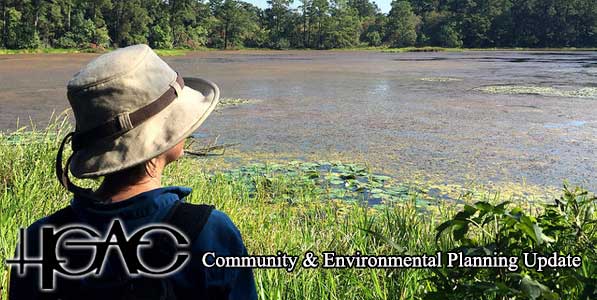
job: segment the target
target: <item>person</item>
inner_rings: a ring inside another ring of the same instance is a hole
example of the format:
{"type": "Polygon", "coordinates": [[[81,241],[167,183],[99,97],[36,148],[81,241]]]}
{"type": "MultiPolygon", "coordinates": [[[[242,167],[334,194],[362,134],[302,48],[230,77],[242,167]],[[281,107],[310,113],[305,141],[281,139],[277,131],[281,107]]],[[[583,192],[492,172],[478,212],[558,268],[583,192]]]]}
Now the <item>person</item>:
{"type": "MultiPolygon", "coordinates": [[[[186,203],[185,199],[191,192],[190,188],[174,186],[164,188],[161,181],[164,168],[182,156],[185,138],[194,132],[214,109],[219,99],[219,89],[214,83],[198,78],[183,78],[146,45],[134,45],[99,56],[77,73],[68,83],[67,94],[76,122],[75,131],[66,136],[59,149],[56,161],[56,173],[61,184],[74,194],[69,206],[30,225],[26,231],[27,253],[34,255],[41,253],[40,230],[47,225],[60,226],[77,223],[105,233],[117,218],[128,233],[148,225],[165,223],[185,229],[181,231],[190,241],[190,261],[175,272],[166,276],[148,276],[137,278],[123,272],[130,259],[109,255],[100,275],[75,277],[56,276],[54,289],[44,290],[40,284],[39,268],[29,267],[24,273],[12,264],[8,299],[237,299],[257,299],[252,269],[248,268],[207,268],[201,261],[201,253],[214,252],[221,256],[241,256],[248,255],[238,229],[225,213],[208,206],[196,206],[186,203]],[[77,178],[103,178],[100,187],[94,191],[77,186],[69,179],[69,171],[77,178]],[[71,141],[73,151],[63,168],[64,146],[71,141]]],[[[167,239],[157,240],[153,246],[160,250],[167,239]]],[[[72,255],[73,266],[77,265],[76,255],[72,255]]],[[[158,256],[148,256],[150,261],[158,256]]]]}

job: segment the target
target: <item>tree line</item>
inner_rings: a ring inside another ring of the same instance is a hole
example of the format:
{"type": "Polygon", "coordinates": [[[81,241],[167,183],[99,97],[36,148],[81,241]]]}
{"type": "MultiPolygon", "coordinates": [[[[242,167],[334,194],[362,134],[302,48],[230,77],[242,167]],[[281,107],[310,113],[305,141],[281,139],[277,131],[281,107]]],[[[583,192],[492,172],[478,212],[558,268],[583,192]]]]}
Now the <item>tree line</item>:
{"type": "Polygon", "coordinates": [[[284,49],[289,48],[303,48],[324,49],[364,46],[385,46],[394,47],[427,46],[479,48],[492,47],[597,47],[597,0],[393,0],[389,14],[382,13],[376,4],[367,0],[297,0],[297,8],[290,8],[294,0],[268,0],[268,8],[261,9],[249,3],[237,0],[1,0],[0,47],[10,49],[37,48],[42,47],[59,48],[120,47],[144,42],[155,48],[195,48],[207,47],[227,49],[245,47],[284,49]]]}

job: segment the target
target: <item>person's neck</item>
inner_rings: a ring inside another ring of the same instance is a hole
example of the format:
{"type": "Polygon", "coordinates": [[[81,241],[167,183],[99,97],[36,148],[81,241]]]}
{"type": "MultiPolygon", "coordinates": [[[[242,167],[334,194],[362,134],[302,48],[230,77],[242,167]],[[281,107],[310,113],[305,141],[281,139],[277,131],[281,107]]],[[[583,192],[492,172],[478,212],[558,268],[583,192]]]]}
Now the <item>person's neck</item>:
{"type": "Polygon", "coordinates": [[[96,192],[97,195],[104,199],[108,199],[107,202],[119,202],[128,199],[144,192],[145,192],[162,187],[160,178],[151,178],[148,180],[144,180],[133,184],[121,185],[117,184],[112,184],[109,182],[104,182],[96,192]]]}

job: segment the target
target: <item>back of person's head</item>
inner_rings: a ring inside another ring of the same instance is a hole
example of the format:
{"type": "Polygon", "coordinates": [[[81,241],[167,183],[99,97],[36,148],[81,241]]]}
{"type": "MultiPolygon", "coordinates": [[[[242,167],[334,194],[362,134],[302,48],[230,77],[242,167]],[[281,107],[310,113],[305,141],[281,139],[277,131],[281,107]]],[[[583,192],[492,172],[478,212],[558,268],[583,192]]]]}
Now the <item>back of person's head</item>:
{"type": "Polygon", "coordinates": [[[200,78],[183,78],[146,45],[137,45],[119,49],[100,56],[92,61],[76,74],[68,83],[68,98],[76,120],[75,131],[70,133],[63,141],[57,156],[56,171],[59,181],[73,193],[83,193],[87,190],[78,187],[70,181],[68,176],[69,170],[77,178],[95,178],[101,176],[112,178],[133,180],[147,175],[151,176],[151,160],[161,155],[165,163],[174,160],[182,154],[182,144],[185,138],[194,132],[214,109],[219,99],[219,89],[214,83],[200,78]],[[65,144],[72,138],[72,155],[67,159],[64,169],[62,156],[65,144]]]}

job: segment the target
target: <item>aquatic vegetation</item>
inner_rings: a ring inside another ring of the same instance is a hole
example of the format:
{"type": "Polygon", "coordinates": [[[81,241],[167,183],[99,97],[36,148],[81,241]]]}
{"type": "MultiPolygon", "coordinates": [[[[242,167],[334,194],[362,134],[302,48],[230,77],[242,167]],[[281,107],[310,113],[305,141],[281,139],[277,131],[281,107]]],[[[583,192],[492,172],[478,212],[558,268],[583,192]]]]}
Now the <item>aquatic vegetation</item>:
{"type": "MultiPolygon", "coordinates": [[[[314,193],[328,200],[341,200],[347,202],[355,202],[372,206],[379,207],[399,201],[405,201],[415,199],[416,205],[420,208],[424,208],[431,203],[422,197],[422,190],[393,182],[391,177],[386,175],[373,173],[365,167],[357,164],[349,164],[338,162],[307,162],[293,161],[287,164],[269,163],[256,163],[223,172],[227,180],[243,182],[252,190],[256,190],[259,179],[269,182],[280,178],[294,182],[294,188],[299,189],[309,188],[314,193]]],[[[292,196],[295,193],[291,192],[285,196],[289,201],[293,201],[292,196]]]]}
{"type": "MultiPolygon", "coordinates": [[[[420,193],[419,197],[434,204],[438,200],[449,201],[450,205],[461,206],[464,199],[475,198],[494,197],[511,200],[525,207],[532,207],[536,203],[542,203],[547,199],[551,199],[559,194],[559,188],[533,184],[523,181],[512,182],[508,181],[491,182],[479,179],[472,175],[466,174],[460,174],[461,180],[455,180],[439,173],[431,173],[413,169],[405,165],[398,170],[391,168],[384,168],[383,161],[376,161],[373,157],[352,152],[331,152],[306,154],[299,152],[283,152],[249,151],[236,146],[226,150],[226,154],[222,156],[213,156],[208,159],[202,158],[200,160],[202,167],[209,172],[215,172],[226,169],[230,170],[253,164],[277,164],[285,166],[292,161],[296,163],[333,163],[349,165],[355,164],[366,168],[368,172],[379,173],[392,177],[384,184],[399,187],[415,187],[420,193]]],[[[434,205],[429,205],[427,209],[434,209],[434,205]]],[[[395,158],[385,157],[389,159],[395,158]]]]}
{"type": "Polygon", "coordinates": [[[261,101],[262,100],[255,99],[235,98],[221,98],[216,108],[216,111],[226,108],[247,104],[257,103],[261,101]]]}
{"type": "Polygon", "coordinates": [[[586,87],[578,89],[565,89],[552,87],[530,86],[504,85],[498,85],[494,86],[485,86],[476,88],[473,90],[493,94],[533,94],[545,96],[569,97],[576,98],[597,98],[597,88],[593,87],[586,87]]]}
{"type": "Polygon", "coordinates": [[[422,81],[435,82],[452,82],[461,81],[463,80],[458,78],[444,77],[427,77],[423,78],[418,79],[422,81]]]}
{"type": "Polygon", "coordinates": [[[384,49],[380,52],[389,53],[394,53],[415,52],[442,52],[446,51],[451,52],[461,52],[464,50],[457,48],[450,48],[436,47],[428,46],[426,47],[412,47],[396,48],[392,48],[384,49]]]}

